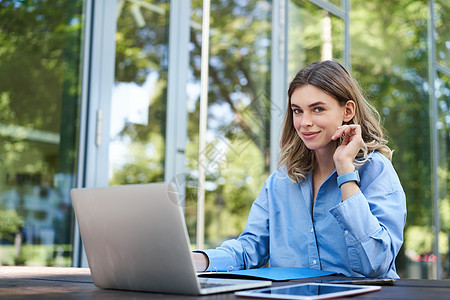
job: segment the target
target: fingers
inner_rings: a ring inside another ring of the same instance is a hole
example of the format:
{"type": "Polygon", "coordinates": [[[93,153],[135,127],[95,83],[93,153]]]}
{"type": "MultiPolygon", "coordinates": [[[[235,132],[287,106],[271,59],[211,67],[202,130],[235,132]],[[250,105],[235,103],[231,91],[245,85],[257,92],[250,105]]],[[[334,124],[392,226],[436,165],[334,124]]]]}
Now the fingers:
{"type": "Polygon", "coordinates": [[[342,141],[336,149],[333,158],[335,162],[336,168],[342,170],[352,166],[352,162],[357,155],[361,148],[364,144],[362,137],[362,133],[360,125],[351,124],[353,125],[345,125],[338,127],[335,133],[332,138],[335,140],[341,137],[343,137],[342,141]]]}
{"type": "Polygon", "coordinates": [[[335,140],[345,135],[346,136],[350,136],[361,135],[361,129],[360,125],[354,124],[350,125],[343,125],[338,127],[336,132],[335,133],[332,137],[333,140],[335,140]]]}

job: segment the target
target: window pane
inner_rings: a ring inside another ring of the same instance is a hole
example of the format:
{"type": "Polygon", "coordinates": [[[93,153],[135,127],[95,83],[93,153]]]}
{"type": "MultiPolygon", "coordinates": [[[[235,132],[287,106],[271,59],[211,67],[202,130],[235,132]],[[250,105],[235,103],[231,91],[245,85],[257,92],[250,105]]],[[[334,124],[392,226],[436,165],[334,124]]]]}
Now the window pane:
{"type": "Polygon", "coordinates": [[[115,81],[112,95],[109,158],[110,185],[143,183],[164,181],[165,124],[166,124],[167,54],[169,23],[169,1],[148,0],[139,5],[131,1],[119,2],[117,23],[116,44],[115,81]]]}
{"type": "MultiPolygon", "coordinates": [[[[271,5],[270,1],[220,1],[212,0],[211,4],[208,118],[206,157],[207,162],[206,169],[205,237],[206,247],[211,247],[219,244],[225,239],[236,236],[243,230],[251,204],[258,194],[270,170],[270,135],[270,85],[271,5]]],[[[195,221],[197,193],[198,163],[198,130],[200,83],[202,0],[193,0],[192,5],[192,17],[190,67],[188,113],[188,130],[187,161],[188,178],[186,205],[186,215],[191,241],[195,241],[195,221]]]]}
{"type": "Polygon", "coordinates": [[[430,107],[428,90],[427,3],[418,1],[411,2],[395,1],[385,2],[373,0],[354,0],[352,4],[351,16],[352,70],[354,76],[359,80],[369,99],[381,114],[389,140],[389,146],[394,150],[393,163],[406,193],[408,217],[404,233],[404,243],[396,260],[397,270],[401,278],[433,278],[436,270],[436,256],[433,249],[433,205],[431,192],[432,188],[432,169],[430,141],[430,107]]]}
{"type": "Polygon", "coordinates": [[[83,1],[9,1],[0,3],[0,188],[0,265],[48,265],[67,266],[71,265],[72,249],[72,232],[73,222],[69,189],[74,186],[77,168],[80,85],[80,68],[83,1]]]}
{"type": "Polygon", "coordinates": [[[450,200],[448,192],[449,191],[450,175],[449,171],[450,163],[449,146],[450,148],[450,77],[438,72],[438,77],[435,84],[436,90],[436,95],[438,110],[438,115],[436,127],[438,134],[439,155],[438,160],[438,169],[439,201],[439,206],[441,225],[441,230],[439,234],[439,250],[442,256],[442,269],[443,278],[450,278],[450,257],[449,253],[450,229],[450,200]]]}
{"type": "Polygon", "coordinates": [[[311,3],[306,1],[293,0],[289,2],[288,47],[288,79],[293,78],[298,71],[303,67],[315,61],[328,60],[337,60],[343,62],[344,40],[344,21],[311,3]]]}
{"type": "Polygon", "coordinates": [[[450,69],[450,5],[448,1],[440,0],[436,0],[434,8],[434,15],[436,30],[436,58],[438,63],[442,66],[450,69]]]}

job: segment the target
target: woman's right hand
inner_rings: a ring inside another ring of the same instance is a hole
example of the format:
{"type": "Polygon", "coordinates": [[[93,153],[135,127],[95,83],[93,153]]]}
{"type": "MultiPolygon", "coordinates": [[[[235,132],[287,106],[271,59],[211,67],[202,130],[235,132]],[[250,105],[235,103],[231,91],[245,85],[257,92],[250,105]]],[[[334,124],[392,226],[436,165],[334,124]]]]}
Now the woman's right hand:
{"type": "Polygon", "coordinates": [[[193,252],[195,267],[196,272],[203,272],[208,268],[209,264],[209,260],[206,254],[202,252],[193,252]]]}

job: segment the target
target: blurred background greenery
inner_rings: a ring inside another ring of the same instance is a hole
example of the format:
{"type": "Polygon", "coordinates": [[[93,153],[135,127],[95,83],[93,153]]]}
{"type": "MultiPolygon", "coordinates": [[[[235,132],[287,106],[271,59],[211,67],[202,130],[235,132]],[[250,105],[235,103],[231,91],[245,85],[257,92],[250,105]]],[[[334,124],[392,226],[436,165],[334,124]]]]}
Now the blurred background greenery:
{"type": "MultiPolygon", "coordinates": [[[[83,17],[85,1],[10,1],[0,0],[0,264],[71,265],[74,220],[67,191],[74,185],[77,173],[79,124],[83,17]]],[[[206,223],[205,240],[208,247],[217,246],[224,240],[238,235],[243,229],[251,204],[270,172],[270,113],[284,113],[284,107],[274,111],[270,105],[272,9],[272,0],[211,0],[208,113],[206,205],[205,210],[206,223]]],[[[401,0],[396,1],[352,0],[350,4],[351,72],[357,78],[370,101],[380,112],[394,154],[393,161],[407,195],[408,218],[405,230],[405,242],[397,261],[398,270],[402,277],[428,278],[434,276],[436,265],[434,241],[433,196],[429,85],[429,5],[427,1],[401,0]]],[[[144,1],[158,9],[147,9],[141,4],[139,11],[145,22],[136,17],[135,1],[118,1],[116,43],[115,90],[128,83],[141,88],[153,80],[152,91],[148,98],[146,123],[126,121],[111,138],[122,143],[125,150],[120,160],[110,160],[110,185],[164,181],[164,163],[167,84],[167,51],[170,1],[144,1]]],[[[324,58],[324,46],[329,42],[333,59],[344,62],[344,20],[326,12],[311,1],[291,0],[286,2],[287,31],[288,81],[303,66],[324,58]],[[323,23],[331,24],[327,32],[323,23]]],[[[198,151],[202,1],[192,0],[189,51],[189,66],[187,110],[186,180],[185,215],[191,242],[195,244],[197,209],[198,151]]],[[[450,83],[448,73],[438,71],[434,87],[438,98],[437,124],[439,147],[438,167],[440,228],[439,243],[444,278],[449,278],[450,209],[448,168],[450,83]]],[[[450,4],[446,1],[435,1],[434,14],[436,30],[436,63],[446,69],[450,69],[450,4]]],[[[329,1],[338,7],[342,7],[341,1],[329,1]]]]}

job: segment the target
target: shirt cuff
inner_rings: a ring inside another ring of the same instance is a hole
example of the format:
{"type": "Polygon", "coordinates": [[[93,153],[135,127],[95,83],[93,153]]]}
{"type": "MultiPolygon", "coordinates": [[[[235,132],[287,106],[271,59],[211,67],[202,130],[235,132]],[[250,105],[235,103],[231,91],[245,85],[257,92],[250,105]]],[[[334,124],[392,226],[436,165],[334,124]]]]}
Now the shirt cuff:
{"type": "Polygon", "coordinates": [[[233,263],[233,259],[227,251],[218,249],[206,249],[208,250],[204,250],[194,251],[196,252],[200,252],[206,254],[209,260],[209,264],[207,270],[206,268],[205,272],[213,272],[230,271],[234,270],[233,263]]]}
{"type": "Polygon", "coordinates": [[[378,219],[372,214],[367,200],[360,190],[342,203],[330,209],[330,212],[334,217],[343,230],[347,241],[350,244],[360,243],[381,229],[378,219]]]}

